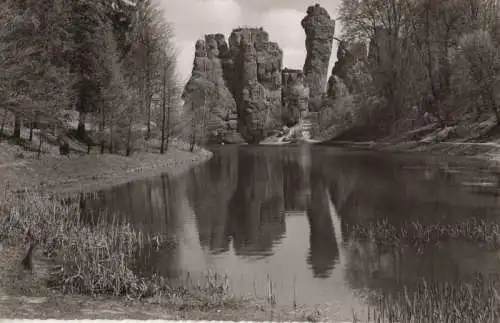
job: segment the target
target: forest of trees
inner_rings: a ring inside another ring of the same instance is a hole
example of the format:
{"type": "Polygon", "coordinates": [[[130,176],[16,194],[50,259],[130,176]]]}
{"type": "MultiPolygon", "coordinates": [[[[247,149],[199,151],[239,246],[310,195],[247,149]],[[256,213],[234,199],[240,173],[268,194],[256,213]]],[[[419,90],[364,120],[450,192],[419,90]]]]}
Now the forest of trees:
{"type": "Polygon", "coordinates": [[[0,134],[5,134],[6,125],[13,119],[12,135],[13,139],[21,139],[21,129],[30,129],[29,139],[32,140],[34,130],[41,134],[51,134],[60,140],[65,136],[72,135],[88,145],[99,145],[101,151],[120,152],[130,155],[142,138],[149,139],[155,137],[161,140],[161,153],[165,150],[180,99],[181,89],[176,72],[176,56],[173,43],[173,31],[171,25],[165,21],[161,10],[150,0],[138,0],[133,2],[121,0],[4,0],[0,5],[0,115],[1,124],[0,134]],[[79,116],[77,129],[71,129],[69,117],[71,111],[77,111],[79,116]]]}
{"type": "Polygon", "coordinates": [[[325,105],[323,121],[324,125],[333,124],[340,110],[347,116],[344,120],[364,129],[364,133],[379,137],[401,133],[418,125],[420,117],[425,113],[443,128],[463,121],[470,122],[496,118],[496,123],[500,122],[500,4],[498,0],[341,0],[338,17],[343,27],[341,45],[346,50],[343,75],[337,75],[337,81],[330,93],[332,99],[325,105]]]}

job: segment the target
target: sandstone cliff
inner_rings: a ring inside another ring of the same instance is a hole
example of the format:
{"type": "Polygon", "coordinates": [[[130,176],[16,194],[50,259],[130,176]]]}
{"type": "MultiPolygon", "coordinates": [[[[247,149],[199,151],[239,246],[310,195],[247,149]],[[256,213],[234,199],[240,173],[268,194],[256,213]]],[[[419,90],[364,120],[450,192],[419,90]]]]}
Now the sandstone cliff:
{"type": "Polygon", "coordinates": [[[289,69],[285,68],[282,72],[282,120],[288,127],[296,124],[301,116],[303,117],[307,114],[308,110],[309,88],[304,85],[304,75],[302,70],[289,69]]]}
{"type": "Polygon", "coordinates": [[[205,36],[203,40],[197,40],[195,47],[195,55],[193,66],[192,74],[184,89],[183,98],[189,104],[199,105],[192,108],[197,109],[202,109],[205,104],[209,112],[209,120],[207,123],[207,139],[212,140],[216,140],[219,133],[225,142],[237,142],[241,141],[237,132],[237,121],[238,117],[235,100],[226,84],[225,77],[225,72],[231,69],[229,51],[224,35],[220,34],[211,34],[205,36]]]}
{"type": "Polygon", "coordinates": [[[244,139],[250,142],[257,142],[261,140],[280,123],[279,113],[281,109],[281,70],[283,54],[277,43],[270,42],[268,33],[261,28],[239,28],[233,30],[229,39],[229,46],[233,64],[233,73],[227,73],[227,79],[231,80],[231,89],[236,102],[239,118],[239,129],[244,139]]]}
{"type": "MultiPolygon", "coordinates": [[[[307,8],[307,16],[300,22],[306,34],[306,48],[307,54],[303,70],[282,69],[283,53],[278,44],[269,40],[269,34],[261,28],[238,28],[233,30],[227,42],[222,34],[205,35],[204,40],[197,42],[192,76],[185,88],[185,98],[207,87],[218,88],[208,91],[209,100],[215,107],[211,115],[211,129],[221,132],[226,136],[239,134],[247,142],[259,142],[284,124],[290,126],[296,124],[301,117],[306,117],[309,112],[318,112],[326,96],[329,62],[331,54],[335,29],[335,21],[331,19],[326,9],[318,5],[314,5],[307,8]]],[[[203,101],[207,96],[207,91],[203,91],[203,101]]],[[[334,77],[331,82],[336,82],[334,77]]]]}
{"type": "Polygon", "coordinates": [[[314,112],[318,107],[316,103],[321,102],[321,98],[325,92],[328,76],[328,72],[329,61],[332,53],[333,39],[335,31],[335,21],[332,20],[326,9],[317,4],[307,8],[307,16],[303,19],[301,23],[306,35],[306,39],[305,43],[307,54],[303,69],[305,76],[305,82],[310,90],[310,102],[309,109],[314,112]]]}

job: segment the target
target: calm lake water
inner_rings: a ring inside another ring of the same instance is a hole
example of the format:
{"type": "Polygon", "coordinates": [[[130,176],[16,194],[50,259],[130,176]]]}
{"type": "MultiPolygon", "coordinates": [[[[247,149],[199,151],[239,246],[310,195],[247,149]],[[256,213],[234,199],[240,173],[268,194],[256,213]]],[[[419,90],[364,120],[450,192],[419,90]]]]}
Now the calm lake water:
{"type": "Polygon", "coordinates": [[[447,242],[422,250],[382,250],[368,241],[357,241],[351,237],[352,226],[385,219],[394,225],[417,220],[422,223],[448,223],[461,222],[473,216],[496,220],[500,218],[499,197],[500,175],[493,170],[460,160],[452,160],[445,157],[429,157],[358,152],[328,147],[225,147],[216,151],[212,160],[193,169],[181,177],[172,178],[165,176],[131,183],[98,193],[96,199],[81,204],[88,216],[94,210],[105,208],[130,222],[147,235],[165,234],[176,240],[177,244],[151,252],[141,258],[140,267],[145,274],[155,273],[181,280],[189,273],[192,277],[210,270],[227,275],[233,291],[238,295],[267,296],[270,280],[279,304],[291,305],[294,299],[300,304],[328,304],[332,309],[350,318],[352,311],[361,309],[367,291],[376,289],[390,292],[417,283],[423,278],[430,281],[470,280],[475,273],[496,274],[500,271],[500,257],[497,251],[464,242],[447,242]]]}

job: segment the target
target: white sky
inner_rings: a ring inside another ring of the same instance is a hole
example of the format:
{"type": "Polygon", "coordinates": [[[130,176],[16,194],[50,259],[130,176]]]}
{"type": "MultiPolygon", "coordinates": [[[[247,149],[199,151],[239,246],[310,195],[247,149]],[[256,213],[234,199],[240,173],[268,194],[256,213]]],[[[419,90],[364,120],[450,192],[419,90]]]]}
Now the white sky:
{"type": "MultiPolygon", "coordinates": [[[[165,14],[166,20],[172,23],[175,30],[175,41],[178,52],[178,72],[184,82],[190,76],[194,55],[194,47],[196,40],[202,38],[204,34],[221,33],[225,34],[227,40],[232,30],[240,26],[262,27],[269,33],[271,41],[277,42],[284,52],[283,67],[302,69],[306,57],[305,42],[305,34],[300,22],[306,15],[307,7],[318,3],[327,9],[334,20],[336,16],[336,10],[341,0],[202,0],[157,0],[165,14]]],[[[331,67],[336,59],[337,43],[334,41],[333,49],[330,63],[331,67]]],[[[336,25],[336,35],[340,34],[340,27],[337,20],[336,25]]]]}

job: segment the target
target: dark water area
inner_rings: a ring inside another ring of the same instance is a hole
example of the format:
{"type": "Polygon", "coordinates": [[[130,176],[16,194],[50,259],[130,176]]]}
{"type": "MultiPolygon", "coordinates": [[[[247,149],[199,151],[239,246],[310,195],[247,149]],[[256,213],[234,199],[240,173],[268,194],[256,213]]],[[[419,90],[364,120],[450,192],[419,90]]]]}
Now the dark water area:
{"type": "Polygon", "coordinates": [[[369,240],[359,241],[351,236],[353,225],[364,225],[384,219],[396,227],[411,222],[453,224],[475,217],[500,222],[499,194],[500,178],[498,171],[465,160],[440,157],[348,151],[339,148],[299,146],[295,147],[233,147],[218,149],[210,161],[191,170],[183,176],[172,178],[167,175],[131,183],[98,193],[96,198],[81,203],[87,221],[91,220],[93,210],[106,209],[129,222],[142,232],[150,236],[166,235],[178,243],[148,253],[139,260],[142,273],[163,275],[175,280],[190,275],[201,274],[209,270],[228,276],[233,291],[239,295],[267,296],[270,280],[278,302],[290,306],[294,299],[300,304],[327,304],[335,310],[351,315],[353,309],[361,309],[365,293],[371,290],[396,291],[425,279],[440,282],[471,279],[476,273],[497,274],[500,270],[500,253],[476,244],[457,241],[444,243],[421,250],[382,249],[369,240]]]}

